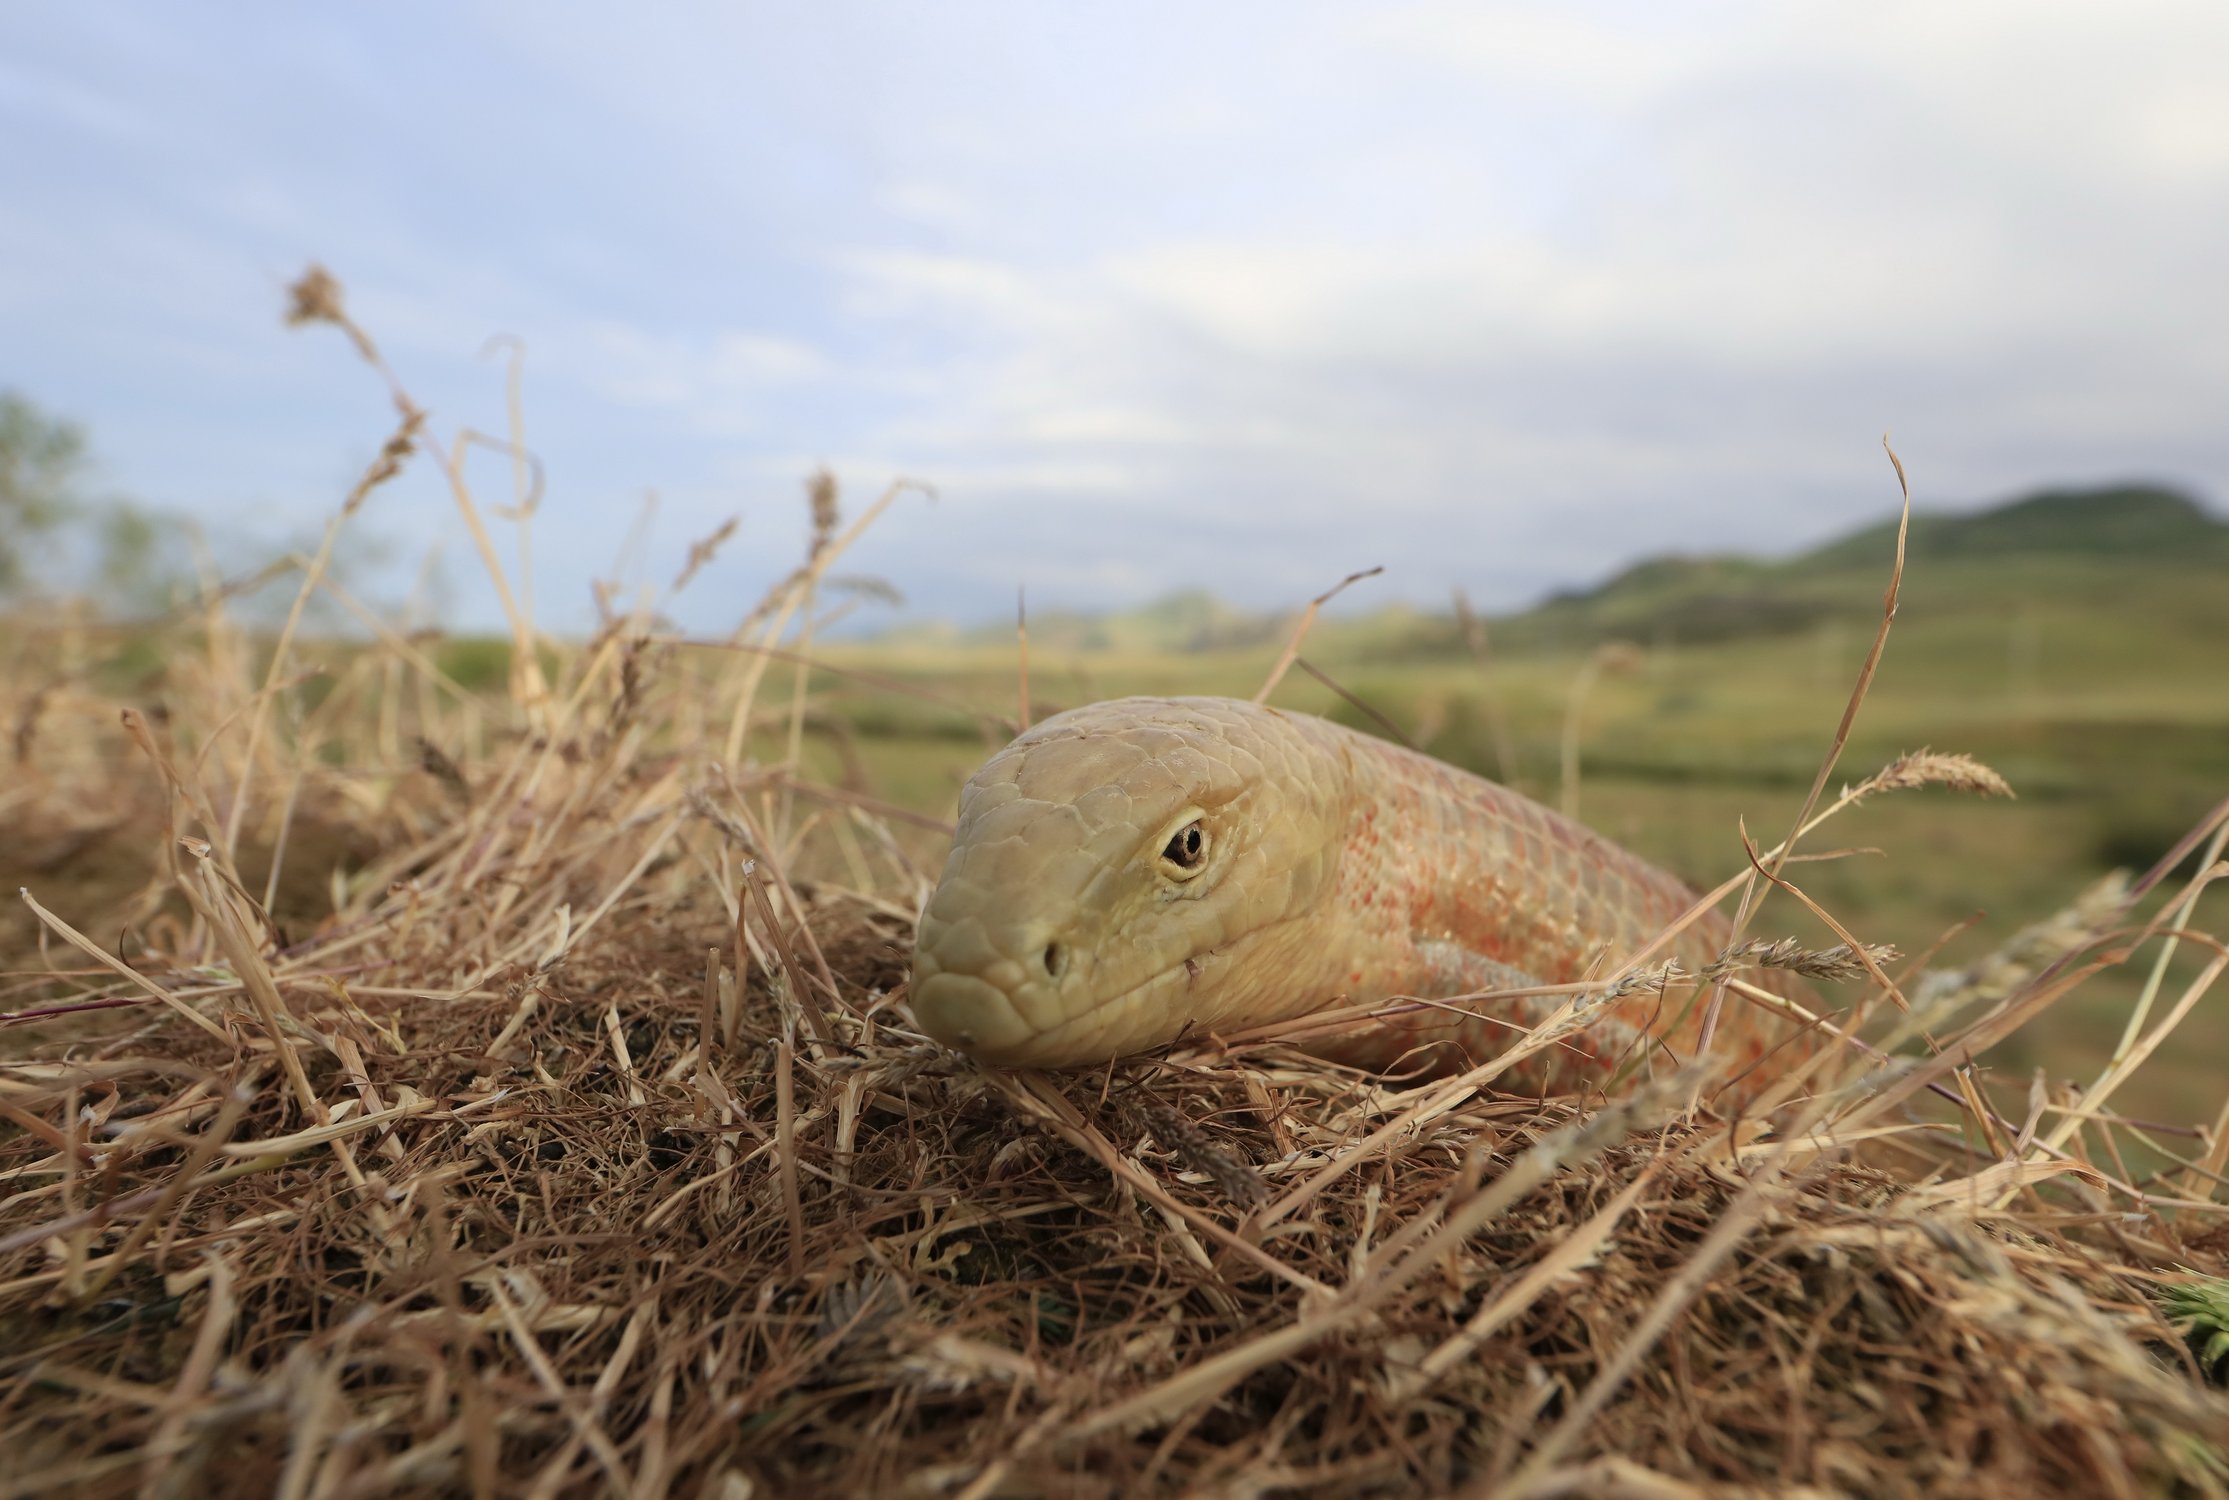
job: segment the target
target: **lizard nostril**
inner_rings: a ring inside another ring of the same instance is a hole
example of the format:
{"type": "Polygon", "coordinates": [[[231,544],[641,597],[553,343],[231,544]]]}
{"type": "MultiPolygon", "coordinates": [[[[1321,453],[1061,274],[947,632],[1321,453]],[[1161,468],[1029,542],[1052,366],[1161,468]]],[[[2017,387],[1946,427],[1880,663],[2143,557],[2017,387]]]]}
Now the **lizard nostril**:
{"type": "Polygon", "coordinates": [[[1059,943],[1051,943],[1046,946],[1042,954],[1042,963],[1047,974],[1057,980],[1064,970],[1065,954],[1059,943]]]}

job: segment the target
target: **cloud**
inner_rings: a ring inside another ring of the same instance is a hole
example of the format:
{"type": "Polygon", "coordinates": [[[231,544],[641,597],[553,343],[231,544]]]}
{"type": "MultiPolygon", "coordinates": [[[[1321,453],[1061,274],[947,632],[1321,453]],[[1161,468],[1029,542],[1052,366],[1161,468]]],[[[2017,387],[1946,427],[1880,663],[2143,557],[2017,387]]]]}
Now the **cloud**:
{"type": "MultiPolygon", "coordinates": [[[[148,3],[93,21],[1,20],[0,109],[29,133],[0,250],[0,309],[27,373],[85,398],[103,445],[150,474],[190,444],[194,495],[269,494],[314,509],[368,448],[362,371],[270,321],[278,285],[320,254],[442,426],[503,427],[501,366],[482,357],[491,333],[526,341],[529,431],[552,476],[543,599],[579,600],[607,558],[606,513],[649,487],[661,495],[660,545],[674,550],[739,506],[751,511],[730,596],[786,565],[799,475],[826,459],[861,489],[903,472],[938,481],[944,501],[894,518],[884,567],[927,609],[996,614],[1019,581],[1044,605],[1120,603],[1138,590],[1204,584],[1257,604],[1305,596],[1357,563],[1388,562],[1384,593],[1436,598],[1453,582],[1508,604],[1664,547],[1795,546],[1882,511],[1894,494],[1873,442],[1892,429],[1925,497],[1983,500],[2035,483],[2145,472],[2229,492],[2229,441],[2216,412],[2229,367],[2229,303],[2216,264],[2229,235],[2229,96],[2215,81],[2229,14],[2210,4],[1888,0],[1865,7],[1400,4],[1031,11],[993,4],[852,13],[678,5],[636,15],[494,1],[376,21],[329,12],[185,26],[148,3]],[[417,29],[440,15],[451,44],[429,52],[417,29]]],[[[415,526],[447,503],[431,488],[389,502],[415,526]]]]}
{"type": "MultiPolygon", "coordinates": [[[[1339,219],[1340,204],[1250,238],[1161,230],[1111,253],[858,258],[862,313],[927,322],[973,351],[888,434],[963,452],[1092,451],[1133,476],[1118,512],[1144,517],[1189,492],[1188,527],[1224,513],[1275,521],[1256,550],[1328,556],[1359,509],[1418,528],[1395,548],[1428,573],[1466,565],[1428,539],[1502,532],[1548,569],[1598,556],[1606,534],[1591,523],[1577,547],[1554,517],[1618,522],[1615,546],[1727,544],[1732,524],[1749,540],[1791,545],[1880,509],[1888,496],[1870,442],[1886,426],[1920,440],[1907,451],[1931,495],[1977,499],[2062,475],[2166,468],[2219,489],[2229,458],[2209,416],[2225,369],[2224,299],[2202,263],[2229,230],[2229,99],[2209,86],[2204,49],[2161,45],[2180,26],[2224,30],[2189,7],[2153,7],[2138,24],[2075,6],[1986,7],[1979,19],[1896,5],[1854,22],[1825,12],[1665,36],[1554,13],[1421,9],[1359,20],[1360,40],[1394,59],[1376,102],[1391,116],[1410,71],[1455,75],[1504,94],[1477,118],[1444,122],[1478,160],[1451,178],[1480,187],[1471,206],[1444,209],[1430,234],[1388,237],[1339,219]],[[1525,180],[1524,156],[1591,161],[1600,175],[1551,187],[1525,180]]],[[[1028,487],[987,465],[984,503],[1004,513],[1028,487]]],[[[1447,147],[1420,130],[1415,153],[1431,159],[1447,147]]]]}

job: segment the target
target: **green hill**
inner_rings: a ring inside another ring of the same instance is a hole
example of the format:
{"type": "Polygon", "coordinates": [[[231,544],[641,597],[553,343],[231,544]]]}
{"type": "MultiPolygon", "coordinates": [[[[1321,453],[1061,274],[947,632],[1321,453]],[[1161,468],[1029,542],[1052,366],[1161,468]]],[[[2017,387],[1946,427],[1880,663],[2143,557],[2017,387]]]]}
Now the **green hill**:
{"type": "MultiPolygon", "coordinates": [[[[2190,497],[2175,491],[2151,486],[2127,485],[2094,489],[2048,491],[1970,515],[1918,514],[1913,519],[1908,543],[1939,561],[1957,558],[2050,554],[2100,558],[2170,560],[2200,558],[2229,562],[2229,523],[2215,518],[2190,497]]],[[[1824,571],[1853,566],[1873,566],[1893,548],[1894,521],[1863,529],[1793,560],[1791,567],[1824,571]]]]}
{"type": "MultiPolygon", "coordinates": [[[[2229,526],[2181,493],[2147,485],[2044,492],[1975,513],[1914,513],[1909,530],[1905,606],[1936,614],[2035,602],[2088,604],[2201,615],[2229,627],[2229,526]]],[[[1772,560],[1736,555],[1652,558],[1625,569],[1594,588],[1563,593],[1501,622],[1500,639],[1512,649],[1572,647],[1615,637],[1651,643],[1702,643],[1800,633],[1836,619],[1875,616],[1894,545],[1896,522],[1888,519],[1791,558],[1772,560]]]]}
{"type": "MultiPolygon", "coordinates": [[[[1904,606],[1911,615],[1935,616],[2033,607],[2141,611],[2171,632],[2219,630],[2229,640],[2229,524],[2183,493],[2152,484],[2044,491],[1976,512],[1915,511],[1910,524],[1904,606]]],[[[1500,652],[1567,652],[1617,638],[1654,646],[1780,639],[1876,618],[1894,547],[1896,521],[1890,517],[1791,557],[1769,558],[1733,553],[1657,556],[1633,563],[1592,587],[1567,591],[1490,622],[1500,652]]],[[[1192,655],[1270,648],[1290,629],[1290,610],[1257,614],[1191,588],[1128,609],[1104,613],[1032,610],[1028,620],[1031,642],[1040,649],[1093,656],[1192,655]]],[[[1316,626],[1314,651],[1384,658],[1467,654],[1462,632],[1446,612],[1395,604],[1369,613],[1332,615],[1316,626]]],[[[868,640],[1003,649],[1013,641],[1013,625],[1003,620],[970,628],[906,622],[868,640]]]]}

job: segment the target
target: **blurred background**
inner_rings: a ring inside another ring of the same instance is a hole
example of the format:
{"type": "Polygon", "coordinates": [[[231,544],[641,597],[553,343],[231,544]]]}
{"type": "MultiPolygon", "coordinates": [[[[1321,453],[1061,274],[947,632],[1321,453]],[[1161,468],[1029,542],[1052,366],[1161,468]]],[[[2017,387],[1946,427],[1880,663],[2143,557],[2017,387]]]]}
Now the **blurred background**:
{"type": "MultiPolygon", "coordinates": [[[[140,620],[310,546],[393,427],[384,385],[330,330],[282,327],[287,285],[318,260],[443,439],[520,431],[533,460],[530,568],[510,527],[496,539],[553,648],[646,599],[675,630],[722,636],[810,544],[804,480],[825,466],[847,517],[900,475],[920,479],[842,560],[857,589],[820,635],[829,660],[936,689],[937,703],[819,678],[810,749],[830,775],[936,815],[985,747],[966,705],[1015,708],[1017,591],[1028,591],[1034,694],[1046,708],[1127,690],[1252,691],[1308,598],[1358,568],[1385,568],[1337,600],[1306,653],[1392,730],[1301,671],[1279,699],[1400,734],[1579,814],[1699,882],[1740,869],[1739,827],[1777,839],[1811,782],[1879,619],[1899,488],[1878,440],[1892,434],[1918,506],[1899,622],[1847,758],[1852,778],[1921,744],[1981,755],[2020,789],[2012,804],[1884,798],[1825,837],[1885,852],[1810,868],[1806,884],[1867,936],[1970,959],[2070,901],[2109,868],[2148,866],[2229,789],[2229,291],[2229,11],[2210,3],[1031,6],[418,4],[185,8],[148,1],[0,11],[0,595],[19,681],[55,660],[36,628],[60,600],[140,620]],[[701,537],[738,527],[682,594],[665,593],[701,537]]],[[[501,686],[507,620],[438,467],[417,462],[363,505],[336,556],[349,589],[428,638],[457,682],[501,686]]],[[[152,627],[100,637],[67,671],[157,693],[166,646],[152,627]]],[[[2120,1030],[2105,987],[2025,1056],[2079,1072],[2120,1030]]],[[[2194,1019],[2185,1073],[2219,1072],[2229,1019],[2194,1019]]],[[[491,447],[466,463],[499,501],[521,476],[491,447]]],[[[343,645],[363,627],[334,612],[316,628],[343,645]]]]}

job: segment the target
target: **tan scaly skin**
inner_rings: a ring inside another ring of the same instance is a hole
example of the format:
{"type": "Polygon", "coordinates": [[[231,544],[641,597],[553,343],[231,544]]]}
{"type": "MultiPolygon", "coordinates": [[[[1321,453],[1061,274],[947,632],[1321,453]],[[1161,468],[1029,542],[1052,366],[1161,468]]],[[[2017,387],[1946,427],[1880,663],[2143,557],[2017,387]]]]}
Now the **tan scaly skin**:
{"type": "MultiPolygon", "coordinates": [[[[912,988],[913,1011],[931,1037],[996,1065],[1073,1067],[1334,1008],[1407,997],[1436,998],[1606,976],[1676,919],[1693,899],[1681,883],[1607,840],[1503,787],[1316,717],[1217,698],[1134,698],[1096,704],[1047,719],[994,756],[965,785],[953,852],[920,921],[912,988]]],[[[1685,1060],[1696,1040],[1701,1008],[1687,987],[1622,997],[1583,1032],[1516,1069],[1502,1086],[1560,1092],[1606,1084],[1627,1060],[1685,1060]]],[[[1477,1015],[1424,1008],[1311,1047],[1365,1067],[1456,1066],[1493,1057],[1563,1003],[1560,997],[1488,1002],[1477,1015]]],[[[1746,1097],[1773,1070],[1759,1059],[1808,1055],[1809,1046],[1779,1047],[1797,1028],[1737,1000],[1724,1011],[1713,1049],[1746,1097]]],[[[1728,931],[1714,912],[1689,927],[1668,953],[1693,969],[1716,955],[1728,931]]]]}

